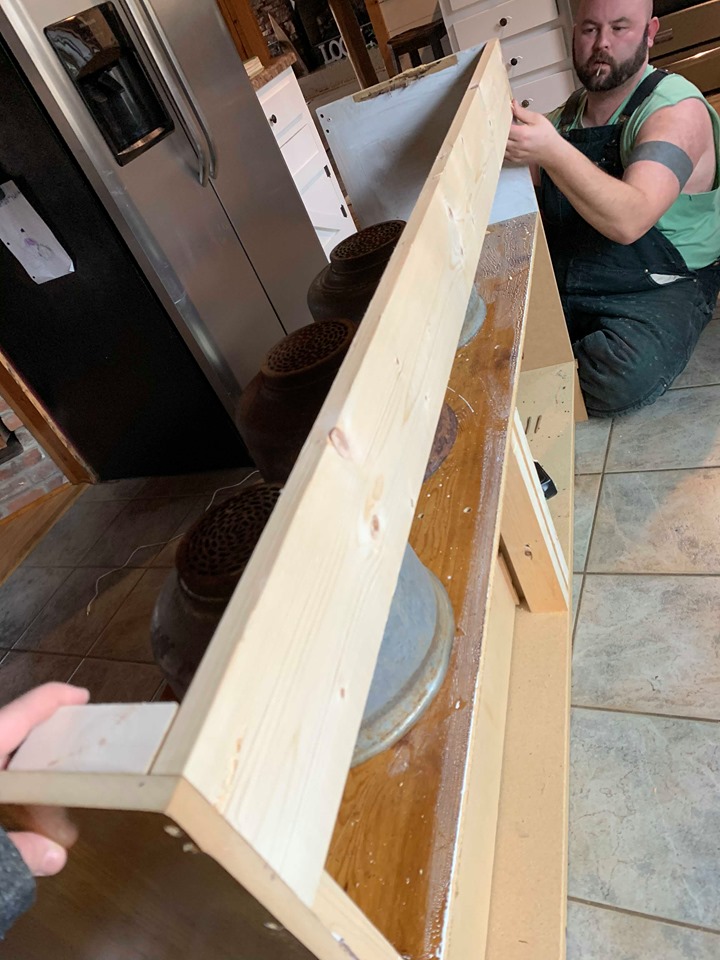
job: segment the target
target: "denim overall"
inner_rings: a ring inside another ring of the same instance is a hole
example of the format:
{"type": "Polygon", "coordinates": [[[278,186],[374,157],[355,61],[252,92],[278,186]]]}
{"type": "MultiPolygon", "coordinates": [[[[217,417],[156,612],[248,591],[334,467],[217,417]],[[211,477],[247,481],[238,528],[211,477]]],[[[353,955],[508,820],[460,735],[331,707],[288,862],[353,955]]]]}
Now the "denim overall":
{"type": "MultiPolygon", "coordinates": [[[[622,245],[606,238],[581,218],[543,169],[539,194],[539,203],[588,413],[596,417],[612,417],[654,402],[683,370],[707,321],[711,318],[720,288],[720,260],[701,270],[690,270],[677,249],[655,226],[632,245],[622,245]]],[[[620,145],[623,126],[667,74],[658,69],[640,84],[616,124],[587,129],[568,130],[576,115],[581,90],[571,96],[564,109],[558,130],[565,138],[606,173],[621,180],[624,172],[620,145]]]]}

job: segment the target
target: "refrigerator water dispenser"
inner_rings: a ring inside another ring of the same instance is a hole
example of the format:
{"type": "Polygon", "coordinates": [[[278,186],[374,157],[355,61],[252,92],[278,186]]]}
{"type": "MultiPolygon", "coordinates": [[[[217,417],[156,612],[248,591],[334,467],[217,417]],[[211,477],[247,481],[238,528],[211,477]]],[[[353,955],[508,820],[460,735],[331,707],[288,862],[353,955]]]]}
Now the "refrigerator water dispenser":
{"type": "Polygon", "coordinates": [[[46,27],[44,32],[86,105],[118,164],[125,165],[173,131],[174,125],[150,79],[113,4],[106,2],[46,27]]]}

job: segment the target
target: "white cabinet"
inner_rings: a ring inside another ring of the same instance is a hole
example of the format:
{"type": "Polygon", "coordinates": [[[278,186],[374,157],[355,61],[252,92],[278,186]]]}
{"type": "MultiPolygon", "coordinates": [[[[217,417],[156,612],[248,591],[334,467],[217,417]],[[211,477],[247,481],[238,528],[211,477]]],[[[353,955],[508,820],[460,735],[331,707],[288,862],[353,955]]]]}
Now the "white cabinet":
{"type": "Polygon", "coordinates": [[[533,110],[546,113],[563,103],[576,87],[577,83],[572,69],[570,32],[571,16],[568,0],[440,0],[441,9],[445,20],[452,49],[456,51],[476,46],[495,38],[500,39],[504,59],[513,91],[518,100],[533,110]]]}
{"type": "Polygon", "coordinates": [[[300,195],[326,255],[342,240],[356,230],[335,174],[316,129],[292,69],[288,68],[260,89],[257,95],[300,195]]]}

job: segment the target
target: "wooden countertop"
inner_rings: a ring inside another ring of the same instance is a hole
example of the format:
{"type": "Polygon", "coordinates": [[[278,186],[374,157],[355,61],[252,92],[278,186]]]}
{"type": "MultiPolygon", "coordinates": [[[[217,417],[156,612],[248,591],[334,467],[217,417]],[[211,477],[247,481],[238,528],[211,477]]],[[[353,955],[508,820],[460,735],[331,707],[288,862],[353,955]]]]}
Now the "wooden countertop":
{"type": "Polygon", "coordinates": [[[296,62],[296,57],[292,52],[288,52],[273,59],[270,64],[260,73],[250,79],[251,85],[256,92],[259,90],[285,70],[296,62]]]}

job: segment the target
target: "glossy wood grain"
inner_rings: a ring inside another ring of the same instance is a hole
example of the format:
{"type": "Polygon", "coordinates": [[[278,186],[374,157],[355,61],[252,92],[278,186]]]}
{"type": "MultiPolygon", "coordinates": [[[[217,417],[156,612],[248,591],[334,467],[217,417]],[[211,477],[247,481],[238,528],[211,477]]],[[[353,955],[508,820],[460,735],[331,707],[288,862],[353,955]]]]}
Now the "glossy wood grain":
{"type": "Polygon", "coordinates": [[[535,214],[489,228],[475,284],[488,305],[488,316],[477,338],[456,355],[447,398],[461,422],[458,441],[441,469],[423,486],[411,536],[413,547],[447,588],[456,614],[456,639],[449,674],[435,701],[418,725],[395,747],[351,772],[326,867],[398,951],[414,960],[439,956],[450,888],[477,673],[480,664],[491,572],[498,546],[501,488],[524,329],[523,324],[535,228],[535,214]]]}

